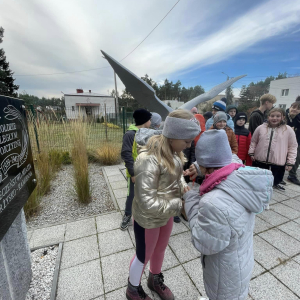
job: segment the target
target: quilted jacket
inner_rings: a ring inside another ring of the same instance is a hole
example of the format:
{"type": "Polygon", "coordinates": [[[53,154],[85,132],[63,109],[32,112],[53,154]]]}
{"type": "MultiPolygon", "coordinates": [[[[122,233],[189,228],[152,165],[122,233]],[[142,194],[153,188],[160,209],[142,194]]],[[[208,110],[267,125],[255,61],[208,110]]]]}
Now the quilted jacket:
{"type": "Polygon", "coordinates": [[[203,270],[203,276],[206,293],[210,300],[246,300],[248,293],[248,288],[254,264],[253,249],[253,232],[255,221],[255,214],[263,211],[271,198],[272,194],[273,177],[271,171],[252,167],[243,167],[229,174],[226,180],[222,181],[209,192],[200,197],[199,192],[192,190],[188,192],[184,195],[185,203],[185,210],[188,217],[192,236],[192,243],[201,253],[201,259],[203,270]]]}
{"type": "Polygon", "coordinates": [[[296,138],[295,133],[291,127],[287,125],[282,125],[278,127],[274,128],[270,128],[266,122],[258,127],[253,134],[249,150],[249,156],[254,156],[257,161],[264,163],[270,164],[274,164],[280,166],[288,165],[289,166],[294,166],[297,154],[297,150],[298,144],[296,138]]]}
{"type": "Polygon", "coordinates": [[[252,165],[252,161],[248,153],[251,141],[251,134],[249,130],[243,127],[239,126],[235,126],[235,133],[238,145],[238,152],[237,154],[240,159],[244,161],[246,161],[246,165],[252,165]]]}

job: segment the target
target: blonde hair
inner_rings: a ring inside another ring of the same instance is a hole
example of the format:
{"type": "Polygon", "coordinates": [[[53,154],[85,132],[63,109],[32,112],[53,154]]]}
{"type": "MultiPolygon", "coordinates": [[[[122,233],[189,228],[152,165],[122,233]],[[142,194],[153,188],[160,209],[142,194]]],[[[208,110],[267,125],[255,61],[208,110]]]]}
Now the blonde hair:
{"type": "MultiPolygon", "coordinates": [[[[162,163],[167,169],[168,173],[175,174],[174,154],[170,143],[170,139],[162,135],[155,135],[149,139],[148,144],[147,142],[146,148],[148,151],[148,155],[154,155],[157,159],[160,164],[162,163]]],[[[182,109],[178,109],[171,112],[168,116],[175,118],[185,119],[189,120],[194,118],[193,114],[189,111],[182,109]]],[[[182,151],[181,153],[177,153],[182,163],[186,162],[186,159],[182,151]]]]}
{"type": "Polygon", "coordinates": [[[262,105],[265,104],[266,101],[271,102],[273,104],[277,101],[276,97],[270,94],[264,94],[264,95],[260,97],[260,101],[262,105]]]}
{"type": "MultiPolygon", "coordinates": [[[[281,108],[273,108],[273,109],[269,111],[268,116],[269,118],[271,114],[275,112],[279,112],[282,116],[282,120],[279,125],[278,127],[282,125],[286,126],[285,127],[285,130],[284,128],[283,133],[286,129],[287,131],[287,129],[286,125],[284,121],[285,113],[283,109],[281,108]]],[[[268,122],[268,127],[269,125],[269,120],[268,122]]]]}

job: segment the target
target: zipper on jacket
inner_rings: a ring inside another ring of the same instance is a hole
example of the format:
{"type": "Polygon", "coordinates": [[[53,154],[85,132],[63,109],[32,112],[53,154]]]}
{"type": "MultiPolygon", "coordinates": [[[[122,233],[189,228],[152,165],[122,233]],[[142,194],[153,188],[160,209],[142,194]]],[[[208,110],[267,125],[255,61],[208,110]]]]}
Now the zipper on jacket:
{"type": "Polygon", "coordinates": [[[268,163],[270,150],[272,140],[274,131],[274,128],[272,128],[271,132],[269,145],[267,154],[266,163],[267,164],[268,163]]]}

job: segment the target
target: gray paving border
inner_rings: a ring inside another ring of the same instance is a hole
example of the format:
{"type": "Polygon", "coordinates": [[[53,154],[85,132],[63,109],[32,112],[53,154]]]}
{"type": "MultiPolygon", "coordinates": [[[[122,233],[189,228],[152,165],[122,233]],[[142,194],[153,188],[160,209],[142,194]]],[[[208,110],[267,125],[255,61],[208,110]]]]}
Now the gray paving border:
{"type": "MultiPolygon", "coordinates": [[[[107,185],[109,190],[110,195],[114,205],[115,209],[118,211],[120,210],[118,205],[114,194],[110,185],[107,174],[106,173],[105,168],[102,168],[103,174],[107,185]]],[[[120,173],[122,173],[120,169],[119,168],[120,173]]]]}
{"type": "Polygon", "coordinates": [[[63,243],[59,243],[58,255],[56,260],[56,264],[53,277],[51,292],[50,296],[50,300],[55,300],[57,291],[58,282],[60,267],[61,260],[63,247],[63,243]]]}

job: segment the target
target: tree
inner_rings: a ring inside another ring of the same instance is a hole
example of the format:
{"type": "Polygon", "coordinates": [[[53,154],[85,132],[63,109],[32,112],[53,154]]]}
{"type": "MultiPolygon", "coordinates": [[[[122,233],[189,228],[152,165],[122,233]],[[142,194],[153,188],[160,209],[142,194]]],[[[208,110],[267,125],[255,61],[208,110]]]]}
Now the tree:
{"type": "Polygon", "coordinates": [[[189,99],[190,100],[204,93],[205,93],[205,92],[204,88],[200,85],[196,85],[193,89],[192,87],[191,93],[189,99]]]}
{"type": "MultiPolygon", "coordinates": [[[[8,96],[17,97],[17,93],[16,91],[18,90],[19,86],[14,84],[13,72],[9,69],[9,64],[6,60],[5,52],[4,51],[2,47],[0,50],[0,94],[8,96]]],[[[2,43],[4,35],[4,30],[1,26],[0,29],[0,43],[2,43]]]]}
{"type": "Polygon", "coordinates": [[[229,105],[233,103],[233,99],[234,97],[233,93],[232,88],[230,85],[228,88],[227,86],[226,93],[226,97],[227,101],[226,104],[229,105]]]}
{"type": "Polygon", "coordinates": [[[126,108],[128,112],[129,111],[133,111],[139,108],[140,108],[140,106],[139,104],[129,92],[126,89],[122,91],[122,94],[120,98],[118,98],[119,106],[122,107],[122,106],[126,108]]]}

